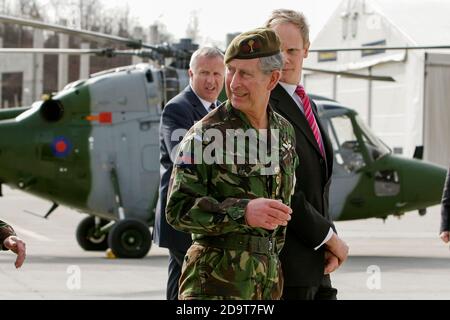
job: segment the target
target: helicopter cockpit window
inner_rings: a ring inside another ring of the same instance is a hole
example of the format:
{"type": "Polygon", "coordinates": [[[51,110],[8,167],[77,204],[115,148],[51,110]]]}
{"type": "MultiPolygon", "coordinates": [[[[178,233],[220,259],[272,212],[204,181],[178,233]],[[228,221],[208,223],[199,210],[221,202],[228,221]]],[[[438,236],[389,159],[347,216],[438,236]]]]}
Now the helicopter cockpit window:
{"type": "Polygon", "coordinates": [[[145,75],[147,82],[152,83],[154,81],[153,76],[151,69],[148,69],[145,74],[145,75]]]}
{"type": "Polygon", "coordinates": [[[344,115],[342,116],[333,117],[329,119],[328,133],[331,140],[335,156],[336,163],[347,172],[353,172],[366,165],[356,137],[354,133],[352,123],[349,117],[344,115]]]}
{"type": "Polygon", "coordinates": [[[385,170],[383,171],[377,171],[375,174],[375,192],[376,196],[393,196],[397,195],[400,191],[400,185],[398,172],[393,170],[385,170]]]}
{"type": "Polygon", "coordinates": [[[389,147],[381,140],[375,136],[372,132],[358,116],[355,117],[357,123],[361,129],[362,137],[367,148],[369,154],[373,160],[377,160],[392,152],[389,147]]]}

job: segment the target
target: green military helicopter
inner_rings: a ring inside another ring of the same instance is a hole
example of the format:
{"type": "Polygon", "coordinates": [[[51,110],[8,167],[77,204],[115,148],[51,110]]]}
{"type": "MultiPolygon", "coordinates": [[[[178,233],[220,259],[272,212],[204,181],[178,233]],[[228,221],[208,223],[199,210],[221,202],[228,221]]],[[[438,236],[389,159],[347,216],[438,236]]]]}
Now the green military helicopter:
{"type": "MultiPolygon", "coordinates": [[[[405,212],[416,210],[422,215],[426,213],[426,208],[440,202],[445,177],[446,169],[440,166],[418,159],[410,159],[393,155],[391,149],[370,131],[355,111],[345,107],[334,101],[316,96],[312,96],[318,106],[322,123],[326,127],[333,146],[334,158],[333,176],[330,194],[330,214],[334,220],[348,220],[378,217],[385,218],[389,215],[400,215],[405,212]]],[[[416,148],[416,153],[420,158],[420,148],[416,148]]]]}
{"type": "MultiPolygon", "coordinates": [[[[117,257],[138,258],[145,256],[151,248],[151,233],[149,228],[153,223],[159,183],[159,119],[164,104],[187,85],[189,81],[186,70],[143,63],[104,71],[66,85],[64,89],[26,107],[0,110],[0,184],[6,184],[54,203],[45,216],[46,218],[61,204],[91,215],[80,222],[77,231],[77,241],[84,250],[104,250],[109,247],[117,257]]],[[[374,217],[385,218],[389,215],[397,215],[417,209],[421,214],[429,206],[439,203],[446,172],[444,168],[416,159],[407,159],[394,156],[389,148],[368,129],[354,111],[326,98],[313,96],[318,106],[321,119],[331,137],[335,154],[335,164],[330,201],[331,215],[336,220],[364,219],[374,217]]],[[[131,43],[134,49],[124,54],[146,55],[156,59],[171,57],[185,59],[189,51],[166,46],[148,46],[122,38],[100,35],[112,40],[131,43]],[[145,46],[149,51],[136,50],[145,46]]],[[[0,16],[0,22],[15,23],[67,33],[67,28],[16,18],[0,16]]],[[[60,50],[20,49],[0,49],[0,52],[29,52],[60,53],[60,50]]],[[[117,54],[122,52],[109,49],[83,52],[117,54]]],[[[69,29],[81,36],[98,37],[92,33],[69,29]]],[[[392,81],[380,78],[373,80],[392,81]]]]}

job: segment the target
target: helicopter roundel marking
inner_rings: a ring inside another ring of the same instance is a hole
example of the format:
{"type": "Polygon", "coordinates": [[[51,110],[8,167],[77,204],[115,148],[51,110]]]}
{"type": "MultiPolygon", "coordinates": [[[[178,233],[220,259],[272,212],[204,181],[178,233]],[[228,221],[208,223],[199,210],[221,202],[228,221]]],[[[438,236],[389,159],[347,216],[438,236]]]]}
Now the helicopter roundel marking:
{"type": "Polygon", "coordinates": [[[68,156],[70,153],[72,149],[72,145],[70,141],[65,137],[56,137],[53,141],[51,147],[54,156],[59,158],[63,158],[68,156]]]}
{"type": "Polygon", "coordinates": [[[67,144],[63,141],[58,141],[55,145],[55,150],[59,153],[64,153],[67,149],[67,144]]]}

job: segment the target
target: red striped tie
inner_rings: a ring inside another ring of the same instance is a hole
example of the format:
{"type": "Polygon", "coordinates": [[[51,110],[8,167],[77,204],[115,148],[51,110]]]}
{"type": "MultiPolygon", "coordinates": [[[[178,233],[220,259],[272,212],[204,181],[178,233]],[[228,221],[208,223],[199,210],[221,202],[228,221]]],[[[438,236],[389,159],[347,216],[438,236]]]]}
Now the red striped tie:
{"type": "Polygon", "coordinates": [[[320,133],[316,120],[314,116],[309,98],[305,91],[304,87],[300,85],[298,85],[295,91],[296,93],[300,98],[302,102],[305,116],[307,120],[315,138],[320,150],[323,157],[325,157],[325,154],[322,140],[320,134],[320,133]]]}

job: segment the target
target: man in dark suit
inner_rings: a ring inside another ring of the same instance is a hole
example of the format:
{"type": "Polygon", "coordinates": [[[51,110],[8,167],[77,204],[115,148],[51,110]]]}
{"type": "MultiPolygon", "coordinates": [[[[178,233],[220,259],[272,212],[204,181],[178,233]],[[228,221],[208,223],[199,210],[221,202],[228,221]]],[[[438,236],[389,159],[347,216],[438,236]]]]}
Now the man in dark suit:
{"type": "Polygon", "coordinates": [[[292,219],[288,225],[285,245],[280,255],[285,283],[283,294],[283,299],[336,299],[337,290],[332,287],[329,273],[333,272],[348,256],[348,247],[337,235],[333,224],[328,213],[328,204],[329,188],[331,180],[333,160],[333,150],[326,133],[320,123],[315,105],[306,95],[303,87],[299,85],[302,69],[303,59],[307,57],[309,46],[309,30],[303,14],[290,10],[281,9],[273,11],[265,26],[272,28],[280,37],[284,63],[281,80],[272,92],[270,102],[274,109],[293,124],[296,136],[296,151],[299,157],[299,165],[296,171],[296,188],[291,202],[293,211],[292,219]]]}
{"type": "Polygon", "coordinates": [[[450,239],[449,235],[450,227],[450,167],[447,172],[447,175],[444,187],[442,199],[441,204],[441,219],[440,236],[444,243],[448,243],[450,239]]]}
{"type": "Polygon", "coordinates": [[[167,293],[167,300],[176,300],[178,296],[178,283],[185,254],[192,242],[190,234],[177,231],[167,223],[165,212],[169,182],[174,162],[176,158],[178,145],[190,127],[218,105],[217,99],[223,87],[225,70],[223,54],[217,48],[203,47],[194,52],[191,58],[189,71],[190,83],[185,89],[167,103],[162,113],[160,125],[160,180],[159,197],[156,211],[154,231],[154,241],[158,246],[169,248],[169,259],[167,293]]]}

